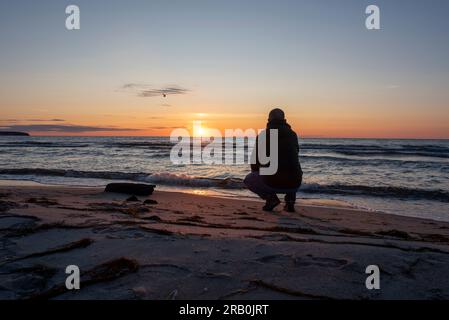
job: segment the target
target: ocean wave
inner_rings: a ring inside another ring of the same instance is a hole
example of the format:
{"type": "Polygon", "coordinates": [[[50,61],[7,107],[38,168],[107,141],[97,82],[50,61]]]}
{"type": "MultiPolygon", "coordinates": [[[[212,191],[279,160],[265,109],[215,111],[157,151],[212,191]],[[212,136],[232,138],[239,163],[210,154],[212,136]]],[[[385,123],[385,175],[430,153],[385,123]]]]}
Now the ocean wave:
{"type": "MultiPolygon", "coordinates": [[[[179,142],[173,142],[169,141],[149,141],[127,142],[113,142],[105,143],[104,146],[108,147],[121,148],[125,149],[127,148],[148,149],[152,149],[165,150],[170,149],[179,142]]],[[[210,141],[205,140],[203,141],[199,141],[193,142],[191,139],[190,142],[182,142],[183,146],[187,147],[188,146],[192,147],[195,146],[195,147],[199,145],[203,148],[210,144],[210,141]]],[[[249,143],[240,142],[232,141],[224,141],[224,139],[221,143],[223,148],[232,146],[232,148],[243,145],[249,145],[249,143]]],[[[247,148],[244,149],[247,150],[247,148]]]]}
{"type": "Polygon", "coordinates": [[[436,152],[440,152],[449,153],[449,147],[445,146],[437,145],[420,145],[402,144],[387,146],[383,146],[371,144],[372,145],[362,144],[339,144],[317,143],[303,143],[299,146],[304,149],[326,149],[330,150],[335,149],[350,149],[373,150],[379,150],[381,151],[386,150],[423,151],[436,152]]]}
{"type": "Polygon", "coordinates": [[[368,145],[362,144],[331,144],[309,143],[300,144],[300,150],[308,150],[315,151],[320,150],[350,156],[371,156],[375,155],[384,156],[417,156],[443,158],[449,158],[449,147],[436,145],[406,145],[406,144],[391,146],[368,145]]]}
{"type": "Polygon", "coordinates": [[[314,184],[306,184],[301,187],[300,191],[306,193],[335,194],[343,195],[379,197],[396,198],[402,199],[406,198],[432,200],[444,202],[449,202],[449,192],[442,190],[432,190],[413,188],[390,186],[377,186],[355,185],[333,184],[328,185],[314,184]]]}
{"type": "MultiPolygon", "coordinates": [[[[442,141],[431,143],[432,142],[424,143],[420,142],[412,143],[403,143],[398,140],[393,143],[386,141],[384,143],[377,141],[371,141],[366,143],[353,141],[352,143],[337,141],[333,143],[325,142],[312,142],[309,140],[300,140],[300,154],[308,155],[317,152],[343,156],[347,158],[357,156],[366,159],[373,156],[384,157],[416,157],[439,158],[449,159],[449,144],[442,141]]],[[[0,140],[0,148],[41,148],[45,149],[60,148],[84,148],[89,147],[99,149],[107,148],[124,149],[144,149],[165,152],[169,151],[176,143],[171,142],[169,138],[151,138],[147,139],[80,139],[72,140],[68,139],[44,140],[38,141],[34,140],[16,141],[0,140]]],[[[230,143],[235,147],[238,141],[223,141],[223,147],[226,143],[230,143]]],[[[206,141],[201,141],[202,147],[204,147],[210,142],[206,141]]]]}
{"type": "Polygon", "coordinates": [[[53,169],[31,168],[25,168],[21,169],[0,169],[0,175],[8,175],[31,176],[42,176],[57,177],[80,178],[104,179],[111,180],[143,180],[149,174],[139,173],[126,173],[122,172],[102,171],[81,171],[75,170],[53,169]]]}
{"type": "Polygon", "coordinates": [[[21,148],[19,147],[27,148],[31,147],[48,148],[81,148],[88,147],[91,145],[89,144],[75,143],[65,142],[64,143],[58,142],[49,142],[29,141],[15,141],[11,142],[4,142],[0,143],[0,147],[3,148],[21,148]]]}
{"type": "Polygon", "coordinates": [[[410,151],[389,150],[381,151],[374,151],[354,150],[339,150],[334,152],[345,155],[350,156],[371,156],[375,155],[380,156],[417,156],[424,157],[445,158],[445,159],[449,158],[449,153],[424,152],[410,151]]]}
{"type": "Polygon", "coordinates": [[[148,182],[154,183],[158,183],[166,185],[182,186],[195,187],[207,187],[229,189],[240,189],[244,187],[242,180],[237,178],[227,178],[221,179],[217,178],[195,177],[188,175],[184,174],[162,173],[156,173],[146,177],[144,180],[148,182]]]}
{"type": "MultiPolygon", "coordinates": [[[[26,168],[24,169],[0,169],[0,176],[8,176],[27,177],[31,176],[44,177],[56,177],[102,179],[107,180],[121,180],[152,183],[171,186],[180,186],[198,188],[242,189],[244,186],[242,179],[233,177],[223,178],[197,177],[184,174],[178,174],[165,172],[155,173],[149,173],[137,172],[133,173],[102,171],[85,171],[54,169],[26,168]]],[[[311,194],[328,194],[356,196],[378,197],[402,199],[418,199],[431,200],[443,202],[449,202],[449,192],[444,190],[434,190],[393,186],[378,186],[335,184],[304,183],[300,188],[300,192],[311,194]]]]}
{"type": "Polygon", "coordinates": [[[143,148],[148,149],[157,149],[159,150],[170,149],[172,148],[174,144],[169,141],[165,142],[157,141],[141,141],[137,142],[117,142],[105,143],[104,145],[105,147],[124,148],[122,149],[129,148],[135,148],[139,149],[143,148]]]}
{"type": "Polygon", "coordinates": [[[308,154],[303,154],[299,156],[299,159],[305,163],[310,162],[323,161],[331,163],[339,163],[339,165],[362,166],[372,166],[387,165],[395,167],[400,166],[402,167],[407,166],[418,169],[438,169],[447,172],[449,168],[447,161],[439,160],[428,160],[418,159],[414,160],[406,159],[401,160],[401,159],[375,158],[366,158],[362,159],[358,158],[350,158],[343,156],[320,155],[308,154]]]}
{"type": "Polygon", "coordinates": [[[177,174],[164,172],[162,173],[145,173],[139,172],[133,173],[106,171],[84,171],[56,169],[26,168],[20,169],[0,169],[0,175],[18,176],[59,177],[76,178],[93,179],[116,180],[124,180],[163,184],[164,185],[198,187],[210,187],[228,189],[238,189],[243,187],[243,183],[241,179],[231,178],[227,178],[221,179],[217,178],[195,177],[184,174],[177,174]]]}

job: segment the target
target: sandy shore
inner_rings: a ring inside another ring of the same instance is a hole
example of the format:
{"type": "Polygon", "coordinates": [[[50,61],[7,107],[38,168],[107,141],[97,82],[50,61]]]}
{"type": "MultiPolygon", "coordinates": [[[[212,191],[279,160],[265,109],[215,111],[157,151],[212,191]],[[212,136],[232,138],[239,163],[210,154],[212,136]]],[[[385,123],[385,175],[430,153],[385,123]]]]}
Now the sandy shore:
{"type": "Polygon", "coordinates": [[[261,211],[261,202],[216,198],[208,196],[156,191],[151,197],[140,197],[138,202],[124,201],[130,196],[104,193],[102,189],[57,187],[0,186],[0,299],[48,298],[61,299],[406,299],[449,299],[449,224],[441,222],[376,213],[338,207],[298,205],[296,213],[282,212],[281,205],[273,214],[261,211]],[[65,268],[69,265],[78,265],[81,271],[81,290],[69,291],[65,288],[65,268]],[[365,286],[365,268],[373,263],[381,268],[381,290],[367,290],[365,286]],[[148,199],[156,200],[156,204],[142,203],[148,199]]]}

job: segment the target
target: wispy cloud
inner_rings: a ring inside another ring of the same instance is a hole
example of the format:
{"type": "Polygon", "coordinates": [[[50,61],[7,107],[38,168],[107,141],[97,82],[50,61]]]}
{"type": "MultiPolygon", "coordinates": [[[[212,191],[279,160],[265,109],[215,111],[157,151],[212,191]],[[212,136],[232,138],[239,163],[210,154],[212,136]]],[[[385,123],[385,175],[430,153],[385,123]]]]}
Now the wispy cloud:
{"type": "Polygon", "coordinates": [[[63,119],[29,119],[25,121],[40,122],[65,122],[65,120],[63,119]]]}
{"type": "Polygon", "coordinates": [[[159,130],[174,129],[178,129],[180,128],[183,129],[187,128],[183,126],[179,127],[181,126],[154,126],[152,127],[148,127],[148,129],[153,130],[159,130]]]}
{"type": "Polygon", "coordinates": [[[16,131],[35,132],[49,132],[72,133],[99,132],[117,132],[136,131],[140,131],[140,129],[124,128],[114,127],[88,126],[67,124],[67,125],[36,124],[31,124],[29,125],[18,125],[0,126],[0,130],[16,131]]]}
{"type": "Polygon", "coordinates": [[[61,122],[65,122],[65,120],[63,119],[0,119],[0,122],[14,123],[23,122],[61,122]]]}
{"type": "Polygon", "coordinates": [[[140,97],[155,97],[159,96],[178,95],[188,94],[191,90],[184,88],[180,86],[176,85],[167,86],[159,88],[152,86],[144,84],[134,83],[128,83],[122,86],[122,90],[130,91],[134,93],[140,97]]]}
{"type": "Polygon", "coordinates": [[[0,122],[13,123],[19,122],[21,120],[15,119],[0,119],[0,122]]]}

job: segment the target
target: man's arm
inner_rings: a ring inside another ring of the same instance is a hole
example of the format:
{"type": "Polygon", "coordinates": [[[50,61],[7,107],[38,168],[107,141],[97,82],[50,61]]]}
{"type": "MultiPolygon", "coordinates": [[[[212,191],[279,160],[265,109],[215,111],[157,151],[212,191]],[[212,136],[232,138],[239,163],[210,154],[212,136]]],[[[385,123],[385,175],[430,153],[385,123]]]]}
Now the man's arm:
{"type": "Polygon", "coordinates": [[[298,137],[296,133],[295,134],[295,145],[297,152],[298,155],[300,150],[299,146],[298,137]]]}
{"type": "Polygon", "coordinates": [[[250,164],[251,170],[251,172],[259,172],[260,166],[259,160],[257,155],[258,139],[258,135],[256,138],[255,144],[252,151],[251,160],[253,159],[255,160],[255,162],[250,164]]]}

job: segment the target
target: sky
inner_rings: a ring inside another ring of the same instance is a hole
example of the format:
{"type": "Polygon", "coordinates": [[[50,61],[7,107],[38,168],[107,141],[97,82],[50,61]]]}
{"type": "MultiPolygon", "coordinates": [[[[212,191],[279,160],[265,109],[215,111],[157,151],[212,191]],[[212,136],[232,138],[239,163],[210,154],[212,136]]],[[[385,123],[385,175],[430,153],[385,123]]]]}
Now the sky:
{"type": "Polygon", "coordinates": [[[1,0],[0,7],[0,130],[27,131],[34,135],[168,135],[176,128],[191,128],[193,120],[201,120],[204,128],[231,129],[264,128],[271,107],[283,107],[290,125],[303,137],[396,138],[449,138],[449,0],[413,0],[316,0],[312,1],[264,0],[179,0],[91,0],[49,1],[1,0]],[[65,27],[65,7],[72,4],[80,6],[81,29],[69,31],[65,27]],[[381,30],[367,30],[365,26],[365,7],[375,3],[380,9],[381,30]]]}

